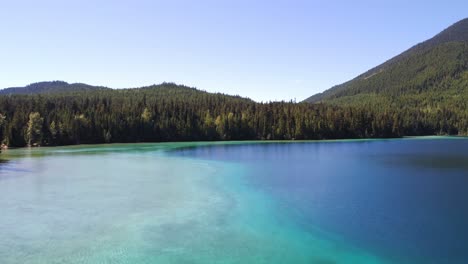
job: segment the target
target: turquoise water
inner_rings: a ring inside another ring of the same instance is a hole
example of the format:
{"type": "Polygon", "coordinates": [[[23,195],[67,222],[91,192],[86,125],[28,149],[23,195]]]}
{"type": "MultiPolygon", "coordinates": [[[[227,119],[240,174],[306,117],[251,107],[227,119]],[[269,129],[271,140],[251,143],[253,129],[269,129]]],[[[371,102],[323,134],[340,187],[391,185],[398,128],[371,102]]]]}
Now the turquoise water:
{"type": "Polygon", "coordinates": [[[466,190],[468,186],[468,139],[419,139],[364,141],[270,143],[193,143],[127,144],[8,150],[0,155],[0,263],[284,263],[466,263],[468,259],[468,211],[466,190]]]}

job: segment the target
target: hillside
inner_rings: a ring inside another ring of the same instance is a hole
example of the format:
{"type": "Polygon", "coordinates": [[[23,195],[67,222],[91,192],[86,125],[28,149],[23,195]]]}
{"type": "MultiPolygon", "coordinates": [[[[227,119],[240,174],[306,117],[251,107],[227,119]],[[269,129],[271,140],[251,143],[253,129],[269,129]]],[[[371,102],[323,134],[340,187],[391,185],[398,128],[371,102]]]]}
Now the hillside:
{"type": "Polygon", "coordinates": [[[167,83],[138,88],[114,89],[83,84],[70,84],[58,81],[37,83],[22,87],[0,90],[0,144],[15,147],[31,145],[61,145],[91,143],[225,140],[304,139],[371,138],[432,135],[468,135],[468,18],[444,30],[431,39],[419,44],[399,55],[350,81],[308,99],[306,103],[279,102],[257,103],[247,98],[216,93],[210,93],[186,86],[167,83]]]}
{"type": "Polygon", "coordinates": [[[250,101],[248,98],[242,98],[239,96],[234,96],[217,93],[210,93],[190,87],[182,85],[178,85],[173,83],[164,83],[157,85],[153,85],[136,88],[130,88],[116,89],[100,86],[95,86],[82,83],[72,83],[72,84],[62,81],[46,81],[31,84],[24,87],[15,87],[0,89],[0,95],[46,95],[57,96],[66,95],[81,96],[97,94],[105,95],[118,94],[130,94],[139,93],[150,94],[153,96],[193,96],[199,94],[203,94],[209,96],[217,96],[240,99],[250,101]]]}
{"type": "Polygon", "coordinates": [[[388,102],[398,103],[402,105],[409,104],[420,104],[420,107],[431,107],[461,102],[468,99],[468,19],[464,19],[452,25],[432,38],[417,45],[397,56],[347,82],[315,95],[304,101],[312,103],[323,102],[348,105],[365,104],[374,104],[388,102]]]}
{"type": "Polygon", "coordinates": [[[66,82],[60,81],[52,81],[48,82],[40,82],[31,84],[24,87],[13,87],[2,89],[0,91],[0,95],[25,94],[40,94],[57,93],[70,92],[89,91],[109,89],[109,88],[98,86],[93,86],[81,83],[76,83],[70,84],[66,82]]]}
{"type": "Polygon", "coordinates": [[[318,104],[283,102],[257,103],[247,98],[207,92],[184,86],[168,83],[158,85],[129,89],[50,90],[46,93],[14,94],[0,95],[0,143],[5,146],[20,147],[31,145],[61,145],[93,143],[184,141],[217,140],[246,140],[323,139],[385,137],[396,137],[414,135],[455,134],[468,135],[468,118],[466,102],[462,112],[460,107],[453,107],[435,111],[431,111],[410,105],[403,107],[395,107],[385,102],[376,107],[363,105],[357,106],[340,106],[333,104],[318,104]]]}

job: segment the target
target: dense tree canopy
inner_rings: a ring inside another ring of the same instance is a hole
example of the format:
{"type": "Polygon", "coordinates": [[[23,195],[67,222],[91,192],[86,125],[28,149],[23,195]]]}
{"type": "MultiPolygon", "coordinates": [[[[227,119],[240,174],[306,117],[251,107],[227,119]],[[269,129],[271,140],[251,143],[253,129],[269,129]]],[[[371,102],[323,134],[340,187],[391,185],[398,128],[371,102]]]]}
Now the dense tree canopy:
{"type": "Polygon", "coordinates": [[[411,54],[385,64],[374,69],[346,83],[334,87],[320,94],[315,95],[306,100],[309,102],[331,102],[345,98],[349,102],[354,100],[359,104],[359,95],[365,94],[374,98],[387,97],[396,97],[409,94],[416,95],[420,98],[424,98],[428,96],[432,96],[436,93],[440,94],[440,100],[444,99],[444,94],[456,92],[467,95],[468,89],[468,42],[451,42],[442,44],[432,48],[415,51],[411,54]]]}
{"type": "Polygon", "coordinates": [[[468,134],[468,118],[466,102],[460,102],[458,107],[436,107],[432,109],[422,109],[418,106],[408,105],[403,108],[396,108],[391,105],[395,102],[369,103],[356,106],[283,102],[259,103],[241,97],[207,93],[188,87],[165,83],[145,88],[116,90],[108,89],[90,89],[42,94],[21,95],[16,94],[0,96],[0,137],[2,142],[10,146],[18,147],[37,144],[42,145],[58,145],[88,143],[184,141],[205,140],[288,139],[322,139],[384,137],[397,137],[405,135],[468,134]]]}
{"type": "Polygon", "coordinates": [[[468,98],[468,19],[463,19],[438,34],[432,38],[416,45],[395,57],[345,83],[333,87],[321,93],[312,96],[305,101],[312,103],[323,102],[340,105],[355,106],[375,102],[384,107],[390,103],[395,107],[402,108],[408,106],[413,107],[426,108],[430,110],[445,108],[458,108],[457,112],[466,108],[466,102],[468,98]]]}

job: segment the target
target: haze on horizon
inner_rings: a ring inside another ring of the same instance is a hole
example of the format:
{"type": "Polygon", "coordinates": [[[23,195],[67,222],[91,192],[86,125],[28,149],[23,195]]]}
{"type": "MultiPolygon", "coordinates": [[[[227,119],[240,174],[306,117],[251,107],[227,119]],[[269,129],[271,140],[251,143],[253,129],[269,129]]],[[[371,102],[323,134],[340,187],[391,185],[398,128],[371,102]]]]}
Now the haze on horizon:
{"type": "Polygon", "coordinates": [[[212,92],[221,92],[249,97],[257,101],[303,99],[348,80],[398,54],[414,45],[431,37],[457,21],[466,17],[467,1],[450,1],[430,3],[426,1],[394,1],[383,3],[372,1],[361,1],[349,3],[345,1],[255,1],[155,1],[57,1],[5,1],[0,9],[0,32],[3,41],[0,51],[0,88],[26,85],[34,82],[56,80],[79,82],[116,88],[138,87],[166,81],[188,85],[212,92]]]}

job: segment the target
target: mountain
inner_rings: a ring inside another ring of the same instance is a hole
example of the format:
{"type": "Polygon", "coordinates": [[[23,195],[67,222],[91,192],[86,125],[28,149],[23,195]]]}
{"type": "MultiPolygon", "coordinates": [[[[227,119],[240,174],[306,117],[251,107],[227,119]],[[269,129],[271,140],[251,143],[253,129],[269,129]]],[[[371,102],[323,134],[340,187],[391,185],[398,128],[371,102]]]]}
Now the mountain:
{"type": "Polygon", "coordinates": [[[17,89],[20,94],[0,95],[0,144],[13,147],[44,145],[54,145],[138,142],[221,140],[307,139],[374,138],[441,134],[460,135],[468,135],[468,112],[467,101],[460,97],[460,106],[453,105],[449,108],[433,111],[409,104],[404,107],[397,107],[385,102],[377,105],[343,106],[332,104],[320,104],[281,102],[258,103],[246,98],[215,93],[210,93],[185,86],[168,83],[139,88],[125,89],[95,88],[85,85],[85,89],[70,89],[68,84],[56,83],[54,87],[48,85],[17,89]],[[29,90],[30,94],[23,94],[21,89],[29,90]]]}
{"type": "Polygon", "coordinates": [[[459,101],[456,97],[468,98],[468,18],[454,24],[430,39],[414,46],[401,54],[343,84],[335,86],[323,92],[312,96],[304,101],[312,103],[325,102],[338,104],[353,105],[366,103],[373,104],[379,104],[390,101],[399,101],[403,104],[423,103],[423,108],[432,103],[447,104],[453,100],[459,101]]]}
{"type": "Polygon", "coordinates": [[[178,85],[174,83],[162,83],[162,84],[146,86],[138,88],[132,88],[116,89],[100,86],[95,86],[82,83],[74,83],[70,84],[63,81],[47,81],[45,82],[39,82],[28,85],[24,87],[14,87],[2,89],[0,91],[0,96],[5,95],[36,95],[40,94],[55,95],[67,94],[72,93],[77,96],[82,96],[85,94],[93,94],[94,92],[98,92],[106,94],[111,93],[136,93],[140,92],[145,93],[149,92],[153,95],[158,96],[171,96],[176,95],[189,96],[193,96],[197,94],[202,94],[232,98],[241,99],[247,101],[252,101],[248,98],[244,98],[239,96],[234,96],[217,93],[210,93],[183,85],[178,85]]]}
{"type": "Polygon", "coordinates": [[[60,93],[67,92],[90,91],[108,89],[110,88],[98,86],[93,86],[81,83],[74,83],[70,84],[66,82],[62,81],[52,81],[48,82],[40,82],[31,84],[24,87],[14,87],[2,89],[0,91],[0,95],[23,94],[39,94],[60,93]]]}

